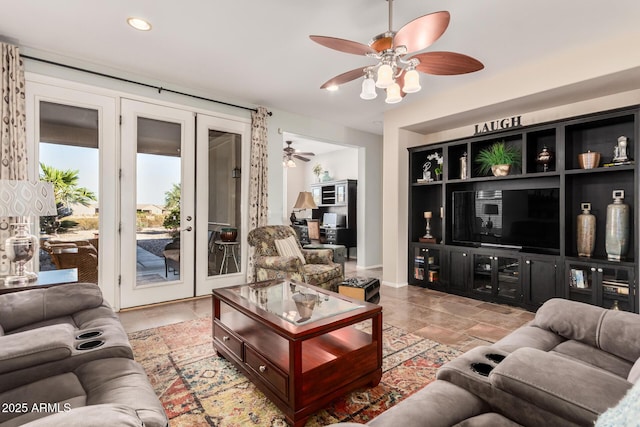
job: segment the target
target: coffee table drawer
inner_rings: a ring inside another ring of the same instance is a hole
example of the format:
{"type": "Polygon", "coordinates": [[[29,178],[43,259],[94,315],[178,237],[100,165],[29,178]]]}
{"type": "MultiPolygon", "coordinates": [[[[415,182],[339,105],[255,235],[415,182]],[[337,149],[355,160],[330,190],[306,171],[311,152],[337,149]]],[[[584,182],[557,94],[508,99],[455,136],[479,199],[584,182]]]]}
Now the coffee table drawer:
{"type": "Polygon", "coordinates": [[[241,360],[243,359],[243,355],[242,351],[243,345],[242,341],[240,340],[232,333],[219,323],[215,321],[213,326],[214,330],[214,339],[225,347],[239,359],[241,360]]]}
{"type": "Polygon", "coordinates": [[[245,362],[253,371],[270,385],[281,395],[288,399],[288,376],[277,368],[271,363],[261,356],[254,350],[250,346],[245,346],[245,362]]]}

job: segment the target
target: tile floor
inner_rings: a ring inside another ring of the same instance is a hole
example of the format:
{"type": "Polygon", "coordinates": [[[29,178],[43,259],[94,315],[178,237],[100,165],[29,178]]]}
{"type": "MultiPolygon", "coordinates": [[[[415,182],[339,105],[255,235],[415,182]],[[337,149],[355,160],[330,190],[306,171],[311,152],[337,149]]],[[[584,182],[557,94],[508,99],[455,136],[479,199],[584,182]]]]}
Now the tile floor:
{"type": "MultiPolygon", "coordinates": [[[[422,288],[411,286],[396,288],[381,286],[381,298],[380,303],[383,307],[383,321],[395,326],[464,351],[480,345],[485,345],[496,341],[533,318],[534,314],[525,310],[505,305],[489,303],[422,288]]],[[[210,316],[212,310],[210,297],[202,297],[192,299],[128,310],[119,313],[120,319],[126,331],[130,332],[203,317],[210,316]]],[[[354,261],[348,261],[345,267],[346,277],[356,276],[381,277],[382,269],[366,270],[357,269],[354,261]]]]}

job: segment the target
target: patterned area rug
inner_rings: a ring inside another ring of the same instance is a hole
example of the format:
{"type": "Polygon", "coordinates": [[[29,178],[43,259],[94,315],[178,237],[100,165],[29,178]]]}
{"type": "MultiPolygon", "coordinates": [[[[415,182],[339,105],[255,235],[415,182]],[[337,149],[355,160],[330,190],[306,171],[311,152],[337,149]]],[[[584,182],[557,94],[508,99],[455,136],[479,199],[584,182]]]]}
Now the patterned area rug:
{"type": "MultiPolygon", "coordinates": [[[[155,390],[166,410],[172,427],[214,426],[219,427],[268,426],[277,427],[286,426],[285,418],[277,407],[273,404],[245,377],[223,358],[216,356],[212,344],[212,323],[209,317],[128,334],[137,360],[143,365],[155,390]]],[[[381,381],[377,387],[357,390],[334,401],[326,408],[317,412],[309,418],[306,426],[322,426],[343,421],[365,423],[434,380],[436,371],[440,366],[460,354],[458,350],[385,324],[383,330],[383,373],[381,381]]]]}

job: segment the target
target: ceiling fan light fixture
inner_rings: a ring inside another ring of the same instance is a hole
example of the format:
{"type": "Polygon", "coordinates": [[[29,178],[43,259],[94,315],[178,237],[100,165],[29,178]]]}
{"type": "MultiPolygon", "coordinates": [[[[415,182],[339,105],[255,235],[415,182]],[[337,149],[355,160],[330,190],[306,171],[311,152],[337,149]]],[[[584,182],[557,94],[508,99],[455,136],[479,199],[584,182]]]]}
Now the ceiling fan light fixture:
{"type": "Polygon", "coordinates": [[[286,166],[290,168],[294,168],[298,166],[296,164],[292,159],[288,159],[286,163],[286,166]]]}
{"type": "Polygon", "coordinates": [[[418,71],[414,69],[411,69],[405,73],[404,81],[404,85],[402,89],[405,93],[413,93],[417,92],[421,90],[420,79],[418,71]]]}
{"type": "Polygon", "coordinates": [[[370,77],[368,77],[363,80],[362,86],[362,90],[360,96],[363,100],[371,100],[376,98],[377,96],[375,81],[370,77]]]}
{"type": "Polygon", "coordinates": [[[386,92],[387,96],[385,100],[386,103],[391,104],[399,103],[402,99],[402,97],[400,91],[400,86],[396,83],[394,82],[393,84],[386,89],[386,92]]]}
{"type": "Polygon", "coordinates": [[[391,86],[391,85],[395,83],[393,77],[393,69],[389,64],[383,63],[378,69],[377,75],[377,79],[375,85],[379,88],[387,88],[391,86]]]}

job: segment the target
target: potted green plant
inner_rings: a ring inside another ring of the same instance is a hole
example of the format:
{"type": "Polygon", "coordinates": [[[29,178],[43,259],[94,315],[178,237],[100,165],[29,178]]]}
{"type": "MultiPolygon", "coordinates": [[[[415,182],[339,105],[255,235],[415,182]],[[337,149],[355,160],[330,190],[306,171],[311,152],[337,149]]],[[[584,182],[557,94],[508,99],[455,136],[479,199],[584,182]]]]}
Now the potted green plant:
{"type": "Polygon", "coordinates": [[[480,151],[474,161],[479,165],[478,170],[479,173],[485,175],[490,171],[496,176],[504,176],[509,174],[511,167],[520,165],[521,161],[521,157],[520,150],[516,147],[507,145],[504,141],[500,141],[493,144],[489,147],[480,151]]]}

